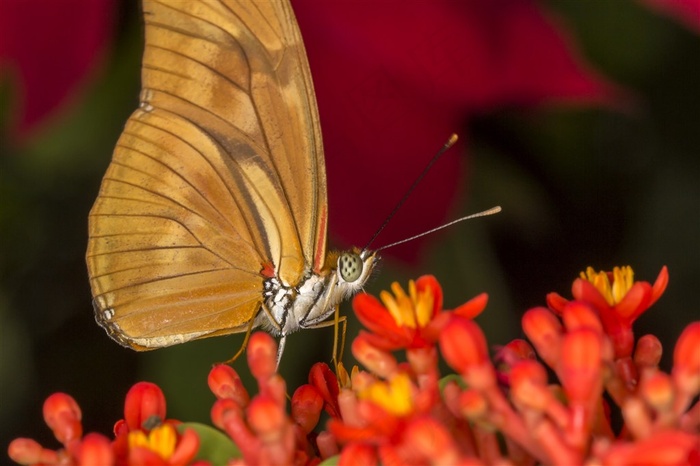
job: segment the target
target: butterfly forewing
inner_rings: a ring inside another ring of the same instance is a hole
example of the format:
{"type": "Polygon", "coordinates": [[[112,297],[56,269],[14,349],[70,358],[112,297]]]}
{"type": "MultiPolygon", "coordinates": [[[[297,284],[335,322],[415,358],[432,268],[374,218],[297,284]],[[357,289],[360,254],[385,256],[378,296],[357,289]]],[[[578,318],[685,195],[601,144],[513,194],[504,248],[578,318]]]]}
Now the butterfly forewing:
{"type": "Polygon", "coordinates": [[[119,140],[89,220],[88,265],[98,321],[121,343],[140,349],[165,346],[200,337],[241,331],[259,310],[262,299],[262,269],[271,268],[284,282],[295,286],[307,268],[320,269],[324,259],[327,212],[325,174],[316,106],[305,54],[294,16],[287,2],[195,1],[144,1],[146,32],[140,108],[131,116],[119,140]]]}

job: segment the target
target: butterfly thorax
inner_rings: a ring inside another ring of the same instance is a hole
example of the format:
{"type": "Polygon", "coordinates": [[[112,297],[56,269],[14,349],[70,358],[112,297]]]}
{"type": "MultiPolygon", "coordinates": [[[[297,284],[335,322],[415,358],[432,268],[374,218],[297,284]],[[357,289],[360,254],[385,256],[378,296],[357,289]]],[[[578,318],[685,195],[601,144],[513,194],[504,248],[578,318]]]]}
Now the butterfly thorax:
{"type": "Polygon", "coordinates": [[[277,276],[265,278],[263,282],[263,307],[257,318],[256,325],[277,336],[285,336],[299,329],[317,326],[334,312],[335,306],[361,289],[371,274],[376,260],[375,252],[354,250],[342,253],[329,253],[330,263],[335,263],[334,266],[315,271],[308,269],[296,286],[286,284],[277,276]]]}

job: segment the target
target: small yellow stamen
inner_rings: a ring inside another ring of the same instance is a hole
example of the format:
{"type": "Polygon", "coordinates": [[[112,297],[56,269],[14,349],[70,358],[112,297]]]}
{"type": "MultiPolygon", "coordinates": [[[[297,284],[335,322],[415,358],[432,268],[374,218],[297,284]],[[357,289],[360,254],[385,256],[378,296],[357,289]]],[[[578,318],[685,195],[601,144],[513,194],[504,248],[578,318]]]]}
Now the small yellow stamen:
{"type": "Polygon", "coordinates": [[[433,304],[433,298],[432,293],[426,291],[418,293],[415,283],[412,279],[409,283],[409,291],[408,296],[396,281],[391,286],[394,295],[386,291],[380,292],[380,298],[397,325],[411,328],[424,327],[428,324],[432,316],[433,304]]]}
{"type": "Polygon", "coordinates": [[[418,294],[415,284],[412,280],[409,284],[409,289],[413,303],[415,308],[416,318],[419,327],[424,327],[428,325],[432,317],[434,297],[430,291],[426,290],[418,294]]]}
{"type": "Polygon", "coordinates": [[[588,267],[585,272],[581,272],[580,276],[594,285],[606,300],[609,305],[613,306],[621,302],[634,284],[634,272],[630,266],[625,266],[621,267],[614,267],[612,274],[612,284],[607,273],[602,271],[597,273],[592,267],[588,267]]]}
{"type": "Polygon", "coordinates": [[[410,378],[405,374],[398,374],[392,378],[389,382],[381,381],[375,382],[359,393],[359,397],[373,402],[394,415],[401,416],[408,414],[413,410],[413,396],[410,378]]]}
{"type": "Polygon", "coordinates": [[[128,437],[129,448],[139,447],[143,447],[155,452],[163,459],[168,459],[174,452],[177,441],[177,433],[174,427],[170,424],[164,423],[150,431],[148,435],[140,430],[129,432],[128,437]]]}
{"type": "Polygon", "coordinates": [[[410,299],[398,283],[394,282],[391,286],[394,295],[383,290],[380,294],[380,298],[395,321],[400,326],[404,326],[412,328],[416,328],[416,322],[412,304],[410,299]]]}

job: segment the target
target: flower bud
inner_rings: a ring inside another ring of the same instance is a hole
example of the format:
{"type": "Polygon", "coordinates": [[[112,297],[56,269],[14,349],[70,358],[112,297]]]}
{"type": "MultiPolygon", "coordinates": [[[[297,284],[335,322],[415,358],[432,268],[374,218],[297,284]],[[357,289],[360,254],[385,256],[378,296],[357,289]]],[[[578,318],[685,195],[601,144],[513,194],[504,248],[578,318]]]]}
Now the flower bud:
{"type": "Polygon", "coordinates": [[[700,322],[694,322],[687,326],[682,333],[677,341],[674,351],[674,365],[672,374],[676,384],[684,393],[696,395],[700,389],[700,349],[700,322]]]}
{"type": "Polygon", "coordinates": [[[45,400],[43,407],[43,414],[45,422],[52,430],[57,440],[62,443],[65,444],[72,440],[78,439],[82,436],[81,411],[75,400],[70,396],[64,393],[59,392],[51,395],[45,400]]]}
{"type": "Polygon", "coordinates": [[[565,335],[562,344],[562,351],[559,371],[559,376],[570,403],[579,403],[587,405],[593,400],[597,399],[602,385],[601,375],[602,371],[601,348],[601,338],[595,331],[587,329],[579,329],[565,335]]]}
{"type": "Polygon", "coordinates": [[[526,311],[522,318],[522,327],[526,335],[535,347],[541,358],[551,367],[555,367],[559,356],[562,334],[562,325],[555,315],[546,308],[542,307],[537,307],[526,311]]]}
{"type": "Polygon", "coordinates": [[[603,326],[597,314],[590,306],[583,302],[579,301],[571,301],[566,305],[562,314],[562,318],[564,325],[569,332],[581,328],[588,328],[594,330],[598,333],[603,334],[603,326]]]}
{"type": "Polygon", "coordinates": [[[115,455],[110,440],[102,435],[95,433],[89,433],[84,438],[81,443],[78,454],[78,464],[82,466],[101,465],[110,465],[115,463],[115,455]]]}
{"type": "Polygon", "coordinates": [[[285,425],[286,417],[283,406],[282,408],[273,397],[260,394],[252,399],[246,411],[248,423],[253,431],[262,437],[276,437],[285,425]]]}
{"type": "Polygon", "coordinates": [[[292,397],[291,406],[292,417],[297,424],[300,425],[305,434],[312,432],[319,420],[324,403],[322,396],[314,386],[306,384],[301,386],[297,389],[292,397]]]}
{"type": "Polygon", "coordinates": [[[8,454],[11,459],[17,463],[22,465],[45,464],[58,464],[59,460],[59,455],[54,451],[45,449],[37,442],[31,439],[25,438],[17,438],[10,443],[8,447],[8,454]]]}
{"type": "Polygon", "coordinates": [[[208,376],[208,385],[213,394],[219,399],[228,398],[233,400],[242,407],[246,407],[250,399],[249,395],[236,371],[228,365],[222,364],[218,364],[212,368],[208,376]]]}
{"type": "Polygon", "coordinates": [[[161,389],[155,384],[148,382],[138,382],[131,387],[126,396],[124,411],[124,417],[129,430],[146,429],[147,431],[149,426],[144,424],[154,418],[163,421],[166,414],[166,403],[164,395],[161,389]]]}
{"type": "Polygon", "coordinates": [[[277,345],[273,338],[266,332],[256,332],[250,337],[246,352],[248,364],[251,372],[258,382],[268,379],[276,372],[277,366],[277,345]]]}
{"type": "Polygon", "coordinates": [[[481,330],[477,324],[470,320],[455,315],[445,327],[442,332],[439,339],[440,349],[444,358],[451,367],[460,373],[464,373],[472,366],[479,366],[489,361],[486,340],[481,330]]]}
{"type": "Polygon", "coordinates": [[[659,365],[663,351],[661,343],[655,335],[647,334],[638,339],[634,353],[633,360],[635,364],[640,370],[644,368],[655,368],[659,365]]]}
{"type": "Polygon", "coordinates": [[[662,372],[657,372],[643,379],[639,390],[641,395],[647,403],[657,411],[664,411],[672,407],[674,399],[674,387],[670,376],[662,372]]]}

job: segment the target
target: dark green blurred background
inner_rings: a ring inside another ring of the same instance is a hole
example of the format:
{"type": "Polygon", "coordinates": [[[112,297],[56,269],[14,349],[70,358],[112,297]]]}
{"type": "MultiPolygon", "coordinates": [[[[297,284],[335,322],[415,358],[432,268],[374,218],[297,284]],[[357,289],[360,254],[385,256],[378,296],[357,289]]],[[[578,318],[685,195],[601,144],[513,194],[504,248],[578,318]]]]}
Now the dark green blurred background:
{"type": "MultiPolygon", "coordinates": [[[[634,267],[637,278],[653,282],[663,264],[670,268],[670,284],[664,298],[635,325],[639,335],[653,331],[665,344],[664,366],[668,369],[673,345],[682,328],[699,315],[693,289],[700,281],[700,35],[632,1],[552,2],[547,5],[565,18],[586,59],[611,80],[632,92],[637,102],[628,110],[558,108],[526,113],[506,110],[486,116],[459,130],[473,135],[469,153],[472,176],[463,191],[465,207],[453,216],[499,203],[505,210],[496,217],[453,227],[424,254],[425,261],[412,267],[387,260],[368,290],[376,293],[395,280],[402,282],[426,272],[436,274],[446,288],[446,307],[453,307],[484,290],[492,299],[480,320],[493,344],[502,344],[519,334],[519,315],[529,307],[544,304],[545,293],[556,291],[568,297],[572,279],[589,264],[600,270],[628,264],[634,267]]],[[[230,357],[239,347],[242,336],[223,337],[141,354],[119,347],[94,323],[84,260],[87,215],[123,124],[138,102],[142,34],[138,7],[131,5],[120,12],[117,38],[99,75],[61,119],[19,148],[3,129],[0,166],[0,446],[4,450],[10,438],[23,435],[40,439],[45,446],[57,446],[41,419],[41,402],[53,391],[72,393],[83,409],[86,429],[108,433],[121,414],[123,396],[134,381],[149,380],[161,384],[168,398],[170,418],[207,421],[212,400],[205,383],[210,364],[230,357]]],[[[319,358],[329,360],[332,328],[290,336],[282,370],[292,389],[303,382],[311,364],[319,358]]],[[[10,89],[2,87],[2,122],[8,121],[10,89]]]]}

